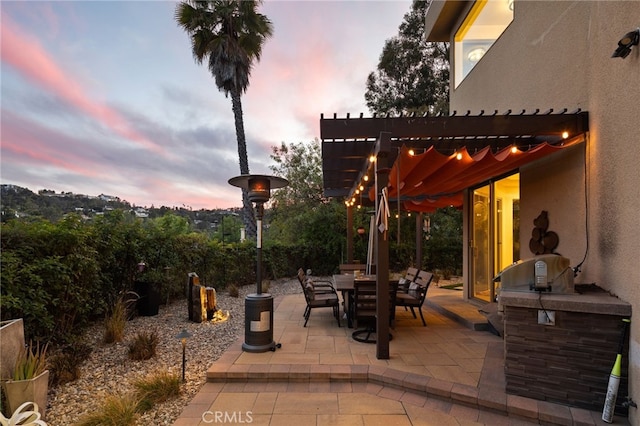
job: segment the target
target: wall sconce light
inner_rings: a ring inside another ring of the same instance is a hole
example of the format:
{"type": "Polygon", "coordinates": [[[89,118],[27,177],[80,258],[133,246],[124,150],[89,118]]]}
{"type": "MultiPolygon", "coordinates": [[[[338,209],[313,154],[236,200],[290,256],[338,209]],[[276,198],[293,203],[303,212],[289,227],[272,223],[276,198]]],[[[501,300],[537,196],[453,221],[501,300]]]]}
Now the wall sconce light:
{"type": "Polygon", "coordinates": [[[616,57],[626,58],[629,54],[631,52],[632,46],[639,44],[640,40],[640,27],[634,31],[629,32],[622,37],[618,42],[618,47],[611,56],[616,57]]]}
{"type": "Polygon", "coordinates": [[[177,336],[176,334],[176,338],[181,340],[182,348],[182,381],[185,382],[186,357],[186,347],[187,339],[193,336],[185,329],[183,329],[177,336]]]}

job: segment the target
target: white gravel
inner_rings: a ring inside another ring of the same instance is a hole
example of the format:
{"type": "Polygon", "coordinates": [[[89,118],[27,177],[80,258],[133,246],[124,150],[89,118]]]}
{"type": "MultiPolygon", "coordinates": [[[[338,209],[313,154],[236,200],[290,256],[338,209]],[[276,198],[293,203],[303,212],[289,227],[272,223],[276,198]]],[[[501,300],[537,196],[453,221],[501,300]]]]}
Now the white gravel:
{"type": "MultiPolygon", "coordinates": [[[[221,356],[228,346],[244,335],[244,299],[247,293],[255,293],[255,285],[242,287],[238,298],[231,297],[225,292],[217,292],[217,308],[229,312],[230,316],[226,322],[214,323],[196,323],[188,321],[188,312],[186,299],[167,305],[161,305],[159,315],[150,317],[137,317],[126,324],[124,341],[114,344],[103,344],[104,324],[96,324],[87,331],[85,338],[94,350],[81,367],[81,377],[73,382],[50,389],[46,421],[51,426],[68,426],[78,422],[84,414],[96,412],[108,395],[122,395],[133,391],[133,381],[156,371],[168,371],[182,376],[182,346],[176,335],[185,329],[192,335],[186,346],[186,381],[182,386],[182,396],[157,405],[139,418],[138,425],[171,425],[205,382],[206,370],[221,356]],[[140,331],[155,332],[159,338],[156,357],[145,361],[131,361],[128,356],[128,344],[140,331]]],[[[271,281],[269,291],[274,296],[302,292],[297,278],[271,281]]]]}

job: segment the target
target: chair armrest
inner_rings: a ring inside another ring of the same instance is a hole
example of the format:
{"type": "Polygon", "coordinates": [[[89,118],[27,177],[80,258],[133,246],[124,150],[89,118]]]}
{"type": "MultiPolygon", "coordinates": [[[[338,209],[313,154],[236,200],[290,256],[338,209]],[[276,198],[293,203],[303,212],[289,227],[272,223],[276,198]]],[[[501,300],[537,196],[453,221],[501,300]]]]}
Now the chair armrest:
{"type": "Polygon", "coordinates": [[[328,293],[333,293],[337,294],[337,293],[333,285],[330,281],[324,280],[318,280],[310,279],[309,281],[312,283],[315,293],[325,294],[328,293]]]}
{"type": "Polygon", "coordinates": [[[332,282],[327,280],[319,280],[311,279],[312,283],[313,283],[314,287],[329,287],[335,290],[334,286],[332,282]]]}

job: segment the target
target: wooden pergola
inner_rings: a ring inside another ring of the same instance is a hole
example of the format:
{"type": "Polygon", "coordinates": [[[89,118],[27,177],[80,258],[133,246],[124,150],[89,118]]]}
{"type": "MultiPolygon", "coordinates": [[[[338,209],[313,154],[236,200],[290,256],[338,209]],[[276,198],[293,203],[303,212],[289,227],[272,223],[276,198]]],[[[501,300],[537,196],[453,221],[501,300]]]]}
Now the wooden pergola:
{"type": "MultiPolygon", "coordinates": [[[[389,358],[388,230],[380,225],[382,207],[401,200],[408,210],[420,200],[445,200],[449,202],[464,189],[516,169],[526,163],[585,140],[588,129],[588,113],[579,110],[571,112],[549,110],[543,113],[537,110],[532,113],[508,111],[500,115],[497,110],[487,115],[484,111],[477,115],[454,113],[448,116],[353,117],[338,118],[335,114],[330,118],[320,117],[324,194],[328,197],[344,197],[347,205],[347,244],[348,262],[353,260],[353,238],[352,209],[357,197],[367,199],[375,206],[378,218],[375,242],[378,304],[377,311],[377,357],[384,360],[389,358]],[[435,161],[439,162],[431,173],[424,172],[435,161]],[[423,162],[416,160],[420,155],[426,156],[423,162]],[[412,184],[410,188],[404,188],[408,181],[412,184]],[[412,194],[406,197],[403,192],[412,194]]],[[[426,211],[415,206],[414,211],[426,211]]]]}

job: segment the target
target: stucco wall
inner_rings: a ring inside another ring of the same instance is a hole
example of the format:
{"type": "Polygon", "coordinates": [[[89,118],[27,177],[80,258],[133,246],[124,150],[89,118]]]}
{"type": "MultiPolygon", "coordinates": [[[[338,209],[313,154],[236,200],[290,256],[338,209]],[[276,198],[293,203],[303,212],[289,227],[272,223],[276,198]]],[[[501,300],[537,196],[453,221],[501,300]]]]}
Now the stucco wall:
{"type": "MultiPolygon", "coordinates": [[[[536,162],[520,169],[521,198],[520,205],[521,209],[520,216],[521,254],[523,258],[529,258],[535,256],[528,247],[534,226],[533,221],[543,210],[548,211],[549,225],[548,231],[555,231],[559,238],[559,244],[555,251],[571,260],[571,266],[576,266],[584,257],[587,247],[585,231],[585,217],[584,156],[585,144],[580,144],[536,162]]],[[[577,282],[582,282],[582,278],[578,277],[577,282]]]]}
{"type": "MultiPolygon", "coordinates": [[[[549,211],[550,228],[560,235],[560,244],[557,251],[570,258],[573,266],[581,261],[586,249],[587,233],[584,229],[587,220],[589,245],[587,258],[575,282],[594,282],[631,304],[633,312],[640,312],[640,269],[638,264],[640,249],[640,45],[625,59],[610,57],[624,33],[640,27],[640,1],[569,1],[533,2],[516,0],[513,23],[451,95],[451,110],[477,112],[483,109],[490,112],[496,109],[501,113],[511,108],[514,112],[568,108],[570,112],[578,107],[590,114],[590,133],[586,144],[523,168],[521,175],[521,244],[526,251],[533,219],[543,210],[549,211]],[[585,210],[583,181],[586,164],[588,179],[588,204],[585,210]]],[[[640,403],[640,321],[632,323],[630,343],[630,395],[640,403]]],[[[633,421],[640,419],[632,410],[633,421]]]]}

